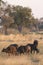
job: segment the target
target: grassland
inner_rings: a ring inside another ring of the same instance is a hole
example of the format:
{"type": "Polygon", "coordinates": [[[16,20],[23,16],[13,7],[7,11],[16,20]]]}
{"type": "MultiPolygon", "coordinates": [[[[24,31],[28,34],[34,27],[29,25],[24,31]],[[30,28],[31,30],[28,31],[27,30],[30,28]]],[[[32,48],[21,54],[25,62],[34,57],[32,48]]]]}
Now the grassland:
{"type": "Polygon", "coordinates": [[[0,65],[43,65],[43,34],[37,34],[33,33],[35,34],[26,34],[24,35],[20,34],[12,35],[14,34],[8,35],[0,35],[0,65]],[[36,39],[37,39],[39,43],[38,48],[40,49],[40,53],[38,54],[30,54],[26,55],[28,54],[23,55],[23,53],[20,57],[20,55],[16,56],[11,55],[13,56],[9,56],[5,53],[2,53],[1,51],[2,49],[7,47],[9,45],[15,43],[19,45],[20,46],[21,45],[25,45],[29,43],[34,43],[32,42],[36,39]]]}

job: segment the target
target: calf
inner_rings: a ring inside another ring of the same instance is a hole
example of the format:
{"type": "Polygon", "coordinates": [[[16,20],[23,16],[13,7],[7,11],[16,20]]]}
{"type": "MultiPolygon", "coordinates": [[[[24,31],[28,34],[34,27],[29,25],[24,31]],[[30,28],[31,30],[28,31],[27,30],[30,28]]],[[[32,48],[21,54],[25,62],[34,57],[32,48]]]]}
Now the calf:
{"type": "Polygon", "coordinates": [[[26,48],[26,53],[30,53],[31,49],[31,47],[27,45],[25,48],[26,48]]]}

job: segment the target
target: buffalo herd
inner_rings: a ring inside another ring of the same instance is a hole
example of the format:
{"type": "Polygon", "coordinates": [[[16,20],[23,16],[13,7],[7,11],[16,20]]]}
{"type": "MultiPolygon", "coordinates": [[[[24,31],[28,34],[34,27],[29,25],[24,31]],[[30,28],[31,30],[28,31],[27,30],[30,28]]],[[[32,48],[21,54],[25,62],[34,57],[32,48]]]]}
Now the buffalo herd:
{"type": "Polygon", "coordinates": [[[26,54],[32,53],[30,54],[37,52],[35,53],[39,53],[38,44],[38,40],[34,40],[33,44],[29,43],[25,45],[18,46],[18,44],[12,44],[7,47],[8,48],[4,48],[3,47],[2,52],[4,52],[10,55],[10,54],[14,55],[18,55],[21,54],[19,55],[27,53],[26,54]]]}

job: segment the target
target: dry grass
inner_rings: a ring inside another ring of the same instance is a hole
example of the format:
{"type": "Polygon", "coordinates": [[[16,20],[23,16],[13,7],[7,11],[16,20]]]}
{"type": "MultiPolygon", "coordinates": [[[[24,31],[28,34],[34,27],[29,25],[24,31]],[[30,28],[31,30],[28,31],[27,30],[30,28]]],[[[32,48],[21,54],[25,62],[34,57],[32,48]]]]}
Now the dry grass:
{"type": "Polygon", "coordinates": [[[43,35],[29,34],[23,36],[22,34],[12,35],[13,34],[9,35],[5,35],[7,36],[3,35],[0,35],[0,65],[43,65],[43,35]],[[39,45],[38,48],[40,49],[40,53],[38,54],[34,54],[30,55],[32,54],[26,55],[28,54],[23,55],[23,54],[20,56],[21,55],[17,56],[9,56],[5,53],[2,53],[1,50],[5,47],[6,47],[11,44],[13,43],[17,43],[19,45],[26,45],[28,43],[33,43],[34,39],[37,39],[39,41],[39,45]]]}

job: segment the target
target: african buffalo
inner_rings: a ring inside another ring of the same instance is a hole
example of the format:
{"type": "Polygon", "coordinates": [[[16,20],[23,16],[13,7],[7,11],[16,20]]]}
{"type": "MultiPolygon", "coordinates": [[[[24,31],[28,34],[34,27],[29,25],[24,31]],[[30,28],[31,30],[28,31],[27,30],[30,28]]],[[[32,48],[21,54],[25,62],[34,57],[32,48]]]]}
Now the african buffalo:
{"type": "Polygon", "coordinates": [[[27,44],[28,47],[29,45],[31,49],[31,53],[33,52],[36,53],[34,52],[39,53],[39,51],[37,47],[38,47],[38,41],[36,40],[34,40],[33,44],[27,44]]]}
{"type": "Polygon", "coordinates": [[[23,55],[26,51],[25,45],[24,47],[23,45],[19,47],[18,48],[17,50],[18,54],[22,54],[23,52],[23,55]]]}
{"type": "Polygon", "coordinates": [[[23,45],[19,47],[18,47],[17,51],[19,55],[20,54],[29,53],[30,51],[30,46],[25,46],[27,45],[23,46],[23,45]]]}
{"type": "Polygon", "coordinates": [[[3,48],[2,52],[5,52],[9,54],[15,54],[16,56],[17,52],[17,47],[19,47],[15,44],[13,44],[9,45],[7,48],[3,48]]]}

